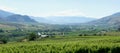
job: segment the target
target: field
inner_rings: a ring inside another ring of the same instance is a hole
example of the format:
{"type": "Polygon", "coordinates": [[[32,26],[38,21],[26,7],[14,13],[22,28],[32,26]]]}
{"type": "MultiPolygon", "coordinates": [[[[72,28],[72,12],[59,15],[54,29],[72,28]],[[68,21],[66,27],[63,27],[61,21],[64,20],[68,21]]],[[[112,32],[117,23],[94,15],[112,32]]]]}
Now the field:
{"type": "Polygon", "coordinates": [[[120,36],[57,36],[53,38],[45,38],[37,41],[23,42],[11,42],[7,44],[1,44],[0,47],[0,53],[120,53],[120,36]]]}

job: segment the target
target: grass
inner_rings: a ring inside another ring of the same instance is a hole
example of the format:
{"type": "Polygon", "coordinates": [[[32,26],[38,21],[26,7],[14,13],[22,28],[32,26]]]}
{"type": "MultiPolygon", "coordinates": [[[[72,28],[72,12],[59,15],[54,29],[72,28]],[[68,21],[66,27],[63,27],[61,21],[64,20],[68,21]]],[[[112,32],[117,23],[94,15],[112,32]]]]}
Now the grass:
{"type": "Polygon", "coordinates": [[[57,36],[54,38],[45,38],[38,41],[22,42],[13,42],[6,44],[4,44],[0,45],[0,53],[120,53],[119,51],[120,49],[120,36],[57,36]]]}

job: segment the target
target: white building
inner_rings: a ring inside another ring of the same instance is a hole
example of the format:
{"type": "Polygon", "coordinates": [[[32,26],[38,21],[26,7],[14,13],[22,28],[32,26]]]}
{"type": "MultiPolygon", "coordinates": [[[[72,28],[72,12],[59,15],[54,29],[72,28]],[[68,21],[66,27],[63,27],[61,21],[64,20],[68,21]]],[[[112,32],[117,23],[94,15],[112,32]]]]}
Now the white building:
{"type": "Polygon", "coordinates": [[[39,32],[38,31],[38,36],[40,36],[42,38],[48,37],[50,35],[43,35],[39,32]]]}

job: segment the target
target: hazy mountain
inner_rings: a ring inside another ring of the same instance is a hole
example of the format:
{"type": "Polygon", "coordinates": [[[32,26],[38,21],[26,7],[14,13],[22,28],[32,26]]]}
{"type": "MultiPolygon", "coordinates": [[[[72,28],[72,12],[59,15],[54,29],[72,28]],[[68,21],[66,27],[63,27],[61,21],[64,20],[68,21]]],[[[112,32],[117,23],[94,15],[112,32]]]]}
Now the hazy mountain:
{"type": "Polygon", "coordinates": [[[109,16],[104,17],[100,19],[90,22],[92,24],[111,24],[109,25],[116,24],[120,24],[120,12],[118,13],[116,13],[109,16]]]}
{"type": "Polygon", "coordinates": [[[15,14],[13,13],[2,10],[0,10],[0,17],[5,17],[15,14]]]}
{"type": "Polygon", "coordinates": [[[32,19],[28,16],[26,15],[22,15],[16,14],[9,12],[1,10],[0,11],[0,22],[11,22],[24,23],[36,23],[38,22],[32,19]]]}
{"type": "Polygon", "coordinates": [[[0,22],[6,21],[4,19],[0,17],[0,22]]]}
{"type": "Polygon", "coordinates": [[[43,17],[32,18],[38,21],[39,22],[45,23],[56,24],[69,24],[73,23],[71,24],[76,23],[83,23],[95,20],[94,18],[85,17],[75,16],[53,16],[49,17],[41,18],[43,17]]]}
{"type": "Polygon", "coordinates": [[[34,17],[32,16],[30,17],[40,23],[51,23],[51,21],[43,17],[34,17]]]}
{"type": "Polygon", "coordinates": [[[46,18],[42,17],[34,17],[30,16],[29,18],[29,16],[16,14],[9,12],[1,10],[0,11],[0,18],[1,20],[0,21],[4,21],[7,22],[5,21],[10,22],[35,22],[39,21],[37,22],[42,23],[55,24],[68,24],[73,23],[71,24],[76,23],[83,23],[95,20],[94,18],[84,17],[80,16],[82,17],[78,16],[58,16],[44,17],[46,18]],[[33,19],[34,19],[34,20],[33,21],[33,19]]]}
{"type": "Polygon", "coordinates": [[[16,14],[14,15],[13,15],[6,17],[6,20],[9,22],[22,22],[31,23],[35,23],[37,22],[29,17],[30,16],[24,15],[20,15],[16,14]]]}

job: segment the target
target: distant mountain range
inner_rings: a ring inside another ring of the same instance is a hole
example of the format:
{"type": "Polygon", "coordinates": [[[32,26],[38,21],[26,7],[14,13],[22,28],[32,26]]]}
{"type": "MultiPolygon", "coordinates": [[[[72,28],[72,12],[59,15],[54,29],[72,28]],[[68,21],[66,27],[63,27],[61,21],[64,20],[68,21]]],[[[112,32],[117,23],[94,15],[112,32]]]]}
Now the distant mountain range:
{"type": "Polygon", "coordinates": [[[107,24],[111,25],[115,24],[113,25],[120,25],[120,12],[113,14],[109,16],[104,17],[100,19],[96,19],[87,17],[79,16],[58,16],[44,17],[36,17],[24,15],[17,14],[5,11],[1,10],[0,11],[0,22],[10,22],[25,23],[39,23],[37,22],[41,23],[54,24],[71,24],[82,23],[86,23],[96,25],[100,25],[98,24],[102,25],[103,23],[103,25],[107,24]]]}
{"type": "Polygon", "coordinates": [[[10,22],[23,23],[37,23],[37,21],[35,21],[35,20],[30,18],[29,16],[25,15],[16,14],[12,13],[6,11],[0,10],[0,22],[10,22]]]}
{"type": "Polygon", "coordinates": [[[32,22],[30,23],[36,23],[37,22],[42,23],[55,24],[70,24],[73,23],[71,24],[78,23],[83,23],[95,20],[94,18],[85,17],[79,16],[58,16],[44,17],[36,17],[24,15],[17,14],[5,11],[1,10],[0,11],[0,22],[4,22],[2,21],[7,22],[13,22],[22,23],[23,22],[28,23],[32,22]]]}
{"type": "Polygon", "coordinates": [[[115,25],[119,25],[120,23],[120,12],[113,14],[109,16],[104,17],[100,19],[90,22],[89,23],[89,24],[93,24],[97,25],[102,24],[100,25],[104,24],[115,25]]]}
{"type": "Polygon", "coordinates": [[[97,19],[93,18],[85,17],[79,16],[53,16],[49,17],[44,17],[46,18],[42,17],[31,17],[41,23],[45,23],[54,24],[69,24],[80,23],[84,23],[95,20],[97,19]]]}
{"type": "Polygon", "coordinates": [[[29,17],[30,16],[24,15],[20,15],[16,14],[14,15],[13,15],[6,17],[6,20],[9,22],[25,22],[28,23],[26,22],[31,23],[35,23],[37,22],[29,17]]]}

